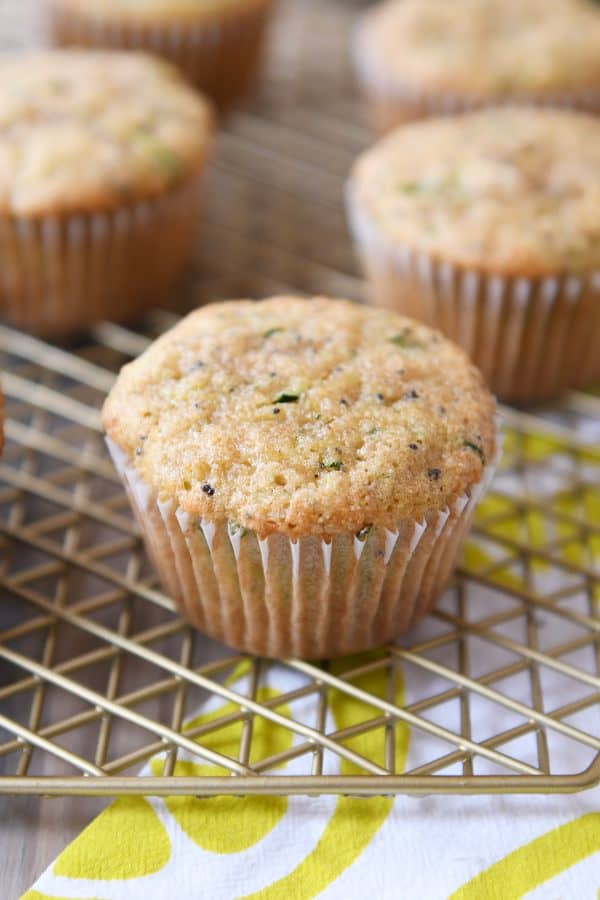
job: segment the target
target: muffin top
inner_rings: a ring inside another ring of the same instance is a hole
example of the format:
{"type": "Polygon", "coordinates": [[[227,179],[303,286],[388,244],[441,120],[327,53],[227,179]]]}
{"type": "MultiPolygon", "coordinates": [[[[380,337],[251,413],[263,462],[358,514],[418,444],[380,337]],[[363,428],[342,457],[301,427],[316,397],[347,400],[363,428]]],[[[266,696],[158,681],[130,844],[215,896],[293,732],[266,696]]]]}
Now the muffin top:
{"type": "Polygon", "coordinates": [[[447,262],[507,275],[535,276],[548,274],[589,272],[600,268],[600,119],[579,113],[557,110],[498,108],[462,116],[431,119],[403,126],[364,154],[355,164],[349,194],[375,227],[393,241],[447,262]]]}
{"type": "Polygon", "coordinates": [[[65,51],[21,56],[0,62],[0,212],[34,217],[45,215],[110,210],[138,200],[151,199],[191,177],[200,167],[207,153],[211,123],[211,108],[169,65],[144,54],[65,51]]]}
{"type": "Polygon", "coordinates": [[[263,301],[236,301],[209,305],[194,312],[152,345],[139,359],[124,367],[103,408],[103,422],[109,436],[132,461],[140,477],[164,499],[174,499],[188,514],[255,530],[260,538],[276,531],[292,537],[357,532],[374,524],[394,529],[403,518],[421,518],[427,510],[439,510],[481,479],[483,465],[495,452],[494,402],[477,371],[460,349],[433,330],[390,312],[365,308],[339,299],[279,297],[263,301]]]}
{"type": "Polygon", "coordinates": [[[150,22],[180,20],[194,22],[232,8],[264,5],[270,0],[52,0],[52,5],[99,19],[117,19],[121,21],[150,22]]]}
{"type": "Polygon", "coordinates": [[[600,12],[589,0],[439,0],[389,0],[364,15],[357,34],[358,60],[391,86],[395,83],[410,88],[487,97],[514,96],[600,87],[600,12]]]}

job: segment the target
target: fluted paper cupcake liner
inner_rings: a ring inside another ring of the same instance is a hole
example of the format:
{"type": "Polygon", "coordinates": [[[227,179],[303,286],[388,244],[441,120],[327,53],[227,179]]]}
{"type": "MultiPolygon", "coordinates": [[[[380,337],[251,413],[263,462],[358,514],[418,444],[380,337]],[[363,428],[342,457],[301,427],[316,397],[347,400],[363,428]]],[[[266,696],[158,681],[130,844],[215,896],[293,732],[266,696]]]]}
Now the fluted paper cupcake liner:
{"type": "Polygon", "coordinates": [[[354,68],[361,92],[365,97],[373,126],[379,133],[385,133],[404,123],[433,116],[459,114],[486,107],[504,105],[526,105],[571,108],[594,113],[600,112],[600,86],[560,91],[534,92],[528,95],[491,97],[484,94],[454,92],[447,90],[427,90],[401,81],[387,72],[381,62],[363,43],[360,22],[356,28],[352,44],[352,53],[354,68]]]}
{"type": "Polygon", "coordinates": [[[438,328],[462,347],[480,369],[492,391],[505,400],[520,402],[549,399],[568,389],[585,387],[600,380],[600,271],[580,276],[506,277],[440,261],[387,239],[359,207],[350,187],[347,193],[347,205],[350,223],[359,255],[370,286],[370,294],[373,302],[438,328]]]}
{"type": "Polygon", "coordinates": [[[51,336],[73,333],[101,318],[120,320],[130,318],[162,299],[184,269],[192,251],[200,204],[200,178],[196,178],[156,199],[141,202],[110,212],[44,217],[38,220],[15,216],[0,216],[0,315],[15,327],[51,336]]]}
{"type": "Polygon", "coordinates": [[[188,22],[174,18],[168,21],[149,23],[130,21],[125,16],[119,21],[94,15],[91,11],[72,12],[61,3],[50,0],[49,8],[50,30],[54,45],[144,51],[162,56],[174,64],[193,82],[215,100],[219,107],[226,108],[254,85],[259,68],[266,29],[274,0],[250,0],[244,5],[235,5],[216,12],[204,21],[188,22]]]}
{"type": "Polygon", "coordinates": [[[184,618],[204,633],[235,648],[265,656],[319,658],[341,655],[382,645],[415,625],[432,607],[449,578],[476,505],[494,473],[495,461],[485,465],[480,482],[440,511],[429,511],[421,521],[402,520],[394,531],[373,526],[363,540],[352,534],[335,534],[328,541],[311,535],[293,540],[279,533],[260,540],[256,534],[231,522],[192,518],[173,502],[160,500],[142,479],[129,459],[111,439],[106,439],[113,461],[123,480],[151,558],[165,588],[184,618]]]}

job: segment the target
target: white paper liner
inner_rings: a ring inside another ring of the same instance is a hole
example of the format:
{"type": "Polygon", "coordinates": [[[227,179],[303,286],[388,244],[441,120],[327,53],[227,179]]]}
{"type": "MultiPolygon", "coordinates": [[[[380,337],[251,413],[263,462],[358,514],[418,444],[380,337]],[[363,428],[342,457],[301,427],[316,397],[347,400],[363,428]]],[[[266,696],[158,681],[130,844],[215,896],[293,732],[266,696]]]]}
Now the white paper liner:
{"type": "Polygon", "coordinates": [[[153,22],[135,22],[124,17],[120,20],[94,15],[92,11],[74,10],[67,4],[51,0],[49,10],[49,26],[53,43],[59,46],[81,46],[93,48],[146,51],[162,56],[178,66],[189,79],[214,99],[221,108],[225,108],[253,86],[258,72],[266,30],[274,0],[255,0],[218,10],[204,21],[188,22],[175,19],[153,22]]]}
{"type": "Polygon", "coordinates": [[[50,336],[75,332],[102,318],[121,320],[132,317],[163,298],[182,272],[192,252],[201,198],[200,175],[159,198],[142,202],[111,212],[45,217],[38,221],[25,218],[0,216],[0,316],[16,327],[50,336]]]}
{"type": "Polygon", "coordinates": [[[492,478],[498,456],[484,467],[481,481],[440,512],[428,512],[422,521],[402,520],[394,532],[374,526],[363,541],[350,534],[334,535],[329,541],[310,536],[292,540],[278,533],[259,541],[254,533],[230,523],[193,519],[172,501],[159,501],[138,474],[134,465],[109,437],[106,441],[116,468],[124,482],[152,560],[163,583],[182,615],[201,631],[222,642],[248,652],[277,657],[323,658],[355,652],[384,644],[413,626],[429,611],[450,577],[462,540],[469,527],[476,504],[492,478]]]}
{"type": "Polygon", "coordinates": [[[493,392],[505,400],[520,402],[549,399],[568,389],[585,387],[600,380],[600,270],[583,275],[530,278],[513,278],[479,272],[437,260],[387,239],[360,207],[350,183],[347,192],[347,208],[350,225],[362,265],[370,285],[371,298],[375,303],[424,322],[439,329],[463,348],[480,369],[493,392]]]}
{"type": "Polygon", "coordinates": [[[458,114],[489,106],[510,105],[526,105],[570,108],[595,113],[600,112],[600,86],[532,93],[528,95],[489,96],[484,94],[427,90],[409,82],[402,82],[397,73],[387,70],[380,57],[369,44],[364,35],[364,24],[368,18],[369,12],[355,26],[351,47],[354,68],[361,90],[369,104],[373,124],[378,131],[384,133],[405,122],[432,116],[458,114]]]}

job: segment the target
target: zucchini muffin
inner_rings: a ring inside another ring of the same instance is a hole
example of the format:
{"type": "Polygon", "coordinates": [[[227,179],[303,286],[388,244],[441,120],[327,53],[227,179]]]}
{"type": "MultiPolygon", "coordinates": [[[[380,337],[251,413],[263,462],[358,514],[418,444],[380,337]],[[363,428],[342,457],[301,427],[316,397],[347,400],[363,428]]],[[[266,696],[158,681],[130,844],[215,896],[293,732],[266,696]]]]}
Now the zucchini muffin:
{"type": "Polygon", "coordinates": [[[144,50],[161,55],[179,67],[184,74],[224,110],[254,86],[259,69],[266,30],[274,0],[48,0],[51,36],[58,46],[82,46],[92,48],[144,50]]]}
{"type": "Polygon", "coordinates": [[[432,115],[463,112],[473,108],[502,103],[534,103],[571,106],[600,111],[600,10],[589,0],[394,0],[389,0],[367,12],[361,19],[355,33],[354,58],[358,79],[369,105],[375,127],[383,132],[403,122],[432,115]]]}
{"type": "Polygon", "coordinates": [[[499,108],[452,118],[438,118],[404,126],[362,156],[354,167],[347,193],[350,220],[374,302],[438,327],[466,350],[497,394],[510,401],[548,399],[566,388],[588,386],[600,377],[600,118],[563,110],[499,108]]]}
{"type": "Polygon", "coordinates": [[[104,406],[103,420],[114,461],[123,478],[158,573],[183,615],[200,630],[239,649],[271,656],[327,657],[380,645],[409,628],[430,609],[449,577],[476,502],[491,473],[497,447],[494,402],[479,373],[462,352],[436,332],[387,311],[378,311],[343,301],[281,297],[268,300],[219,303],[196,310],[122,371],[104,406]]]}
{"type": "Polygon", "coordinates": [[[67,51],[23,56],[0,62],[0,313],[14,325],[52,336],[78,330],[100,317],[115,319],[130,317],[164,296],[182,272],[190,253],[197,220],[200,182],[210,145],[212,114],[208,105],[169,65],[142,54],[116,54],[67,51]]]}

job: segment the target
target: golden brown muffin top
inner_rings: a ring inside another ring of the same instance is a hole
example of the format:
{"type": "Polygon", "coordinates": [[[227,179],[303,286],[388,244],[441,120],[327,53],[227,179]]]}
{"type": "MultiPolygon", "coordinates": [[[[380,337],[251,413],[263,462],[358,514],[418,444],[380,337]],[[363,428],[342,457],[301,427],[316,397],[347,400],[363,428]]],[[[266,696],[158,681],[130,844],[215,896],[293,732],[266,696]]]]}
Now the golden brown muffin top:
{"type": "Polygon", "coordinates": [[[397,85],[415,89],[485,98],[522,96],[600,87],[600,12],[589,0],[436,0],[389,0],[365,14],[357,31],[356,46],[359,61],[371,75],[390,87],[397,85]]]}
{"type": "Polygon", "coordinates": [[[600,268],[600,118],[559,110],[497,108],[462,116],[432,119],[404,126],[358,158],[350,182],[350,196],[380,234],[392,241],[447,262],[502,274],[530,276],[588,272],[600,268]]]}
{"type": "Polygon", "coordinates": [[[279,297],[263,301],[237,301],[210,305],[197,310],[152,345],[139,359],[124,367],[103,408],[103,422],[109,436],[133,463],[138,474],[163,499],[175,500],[185,512],[214,521],[227,520],[264,536],[275,531],[294,537],[357,532],[373,524],[393,529],[403,518],[420,518],[428,509],[439,510],[481,479],[483,464],[495,453],[494,401],[463,352],[435,331],[395,314],[338,300],[279,297]]]}
{"type": "Polygon", "coordinates": [[[152,199],[191,177],[201,167],[208,150],[212,116],[209,105],[185,83],[173,67],[144,54],[61,51],[20,56],[0,62],[0,212],[34,217],[47,215],[111,210],[134,201],[152,199]]]}
{"type": "Polygon", "coordinates": [[[102,20],[132,21],[147,24],[177,21],[181,22],[194,23],[212,17],[216,14],[236,9],[269,4],[273,0],[51,0],[53,5],[78,14],[102,20]]]}

